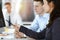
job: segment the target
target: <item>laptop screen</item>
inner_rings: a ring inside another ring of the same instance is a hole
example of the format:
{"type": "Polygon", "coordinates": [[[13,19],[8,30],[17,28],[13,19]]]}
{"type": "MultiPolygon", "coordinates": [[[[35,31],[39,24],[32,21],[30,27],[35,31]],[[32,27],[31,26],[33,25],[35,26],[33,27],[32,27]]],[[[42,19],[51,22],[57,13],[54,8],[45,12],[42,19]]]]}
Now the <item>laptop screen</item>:
{"type": "Polygon", "coordinates": [[[5,27],[5,23],[2,11],[2,0],[0,0],[0,28],[3,27],[5,27]]]}

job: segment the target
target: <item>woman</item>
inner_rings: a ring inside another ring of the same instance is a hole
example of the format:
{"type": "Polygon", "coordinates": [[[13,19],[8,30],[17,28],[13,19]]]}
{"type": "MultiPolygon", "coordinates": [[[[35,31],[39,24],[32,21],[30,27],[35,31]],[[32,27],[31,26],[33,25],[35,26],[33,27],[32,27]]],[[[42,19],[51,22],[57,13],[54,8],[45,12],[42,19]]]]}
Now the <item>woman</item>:
{"type": "MultiPolygon", "coordinates": [[[[45,29],[39,33],[36,32],[26,28],[22,26],[21,26],[19,30],[19,27],[15,26],[17,31],[20,30],[18,31],[22,32],[28,36],[39,40],[41,39],[50,40],[60,40],[60,0],[46,0],[48,1],[44,0],[45,5],[44,6],[44,7],[48,6],[49,4],[50,10],[49,8],[49,12],[48,9],[45,11],[52,13],[51,14],[50,17],[51,15],[49,23],[46,28],[47,29],[45,29]],[[48,5],[47,5],[47,4],[48,4],[48,5]]],[[[45,9],[46,9],[47,8],[45,8],[45,9]]]]}

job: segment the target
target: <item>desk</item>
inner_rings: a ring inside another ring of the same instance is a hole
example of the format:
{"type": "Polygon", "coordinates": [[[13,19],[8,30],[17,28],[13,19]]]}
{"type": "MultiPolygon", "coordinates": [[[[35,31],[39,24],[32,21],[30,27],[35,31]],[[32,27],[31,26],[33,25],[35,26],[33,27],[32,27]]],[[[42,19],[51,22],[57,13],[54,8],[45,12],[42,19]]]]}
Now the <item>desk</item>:
{"type": "Polygon", "coordinates": [[[19,38],[21,39],[14,38],[16,37],[12,34],[10,35],[0,34],[0,40],[36,40],[28,37],[26,38],[19,38]],[[4,39],[1,39],[2,38],[4,39]]]}
{"type": "Polygon", "coordinates": [[[31,39],[25,38],[27,39],[0,39],[3,40],[33,40],[31,39]]]}
{"type": "Polygon", "coordinates": [[[7,36],[0,36],[0,40],[36,40],[28,37],[26,38],[19,38],[21,39],[13,38],[4,38],[7,36]],[[2,38],[4,39],[1,39],[2,38]]]}

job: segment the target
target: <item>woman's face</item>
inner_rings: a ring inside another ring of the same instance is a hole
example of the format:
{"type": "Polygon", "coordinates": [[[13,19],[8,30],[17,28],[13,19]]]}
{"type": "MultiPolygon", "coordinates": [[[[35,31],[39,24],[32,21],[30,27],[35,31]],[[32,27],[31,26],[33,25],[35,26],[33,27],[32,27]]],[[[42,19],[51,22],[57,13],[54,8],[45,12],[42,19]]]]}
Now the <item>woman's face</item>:
{"type": "Polygon", "coordinates": [[[54,5],[52,1],[51,1],[49,4],[47,0],[43,0],[44,4],[43,6],[45,14],[46,13],[48,13],[46,12],[51,13],[53,11],[54,7],[54,5]]]}

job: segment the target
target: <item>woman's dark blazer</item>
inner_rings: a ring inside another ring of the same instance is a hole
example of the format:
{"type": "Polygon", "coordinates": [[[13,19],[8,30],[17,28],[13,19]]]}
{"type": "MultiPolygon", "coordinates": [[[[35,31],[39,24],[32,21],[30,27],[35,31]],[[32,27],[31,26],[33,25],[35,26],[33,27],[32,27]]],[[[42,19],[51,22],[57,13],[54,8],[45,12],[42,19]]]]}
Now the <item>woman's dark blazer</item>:
{"type": "Polygon", "coordinates": [[[29,29],[22,26],[21,27],[19,31],[22,32],[28,36],[32,38],[38,39],[39,40],[45,38],[45,40],[60,40],[60,18],[57,18],[53,23],[50,28],[46,28],[42,31],[38,33],[29,29]]]}

